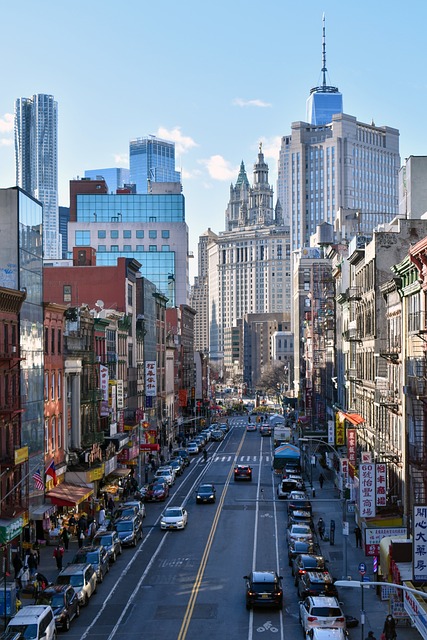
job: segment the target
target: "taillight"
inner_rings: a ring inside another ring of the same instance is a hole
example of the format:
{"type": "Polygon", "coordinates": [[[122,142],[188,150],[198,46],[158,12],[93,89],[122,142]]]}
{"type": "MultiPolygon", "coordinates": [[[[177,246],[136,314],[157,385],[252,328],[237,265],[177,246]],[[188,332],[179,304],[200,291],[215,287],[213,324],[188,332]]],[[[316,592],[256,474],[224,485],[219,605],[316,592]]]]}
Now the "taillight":
{"type": "Polygon", "coordinates": [[[306,570],[300,569],[299,571],[298,569],[298,574],[301,575],[306,573],[306,570]]]}
{"type": "Polygon", "coordinates": [[[317,620],[317,617],[311,616],[310,615],[307,619],[308,622],[313,622],[317,620]]]}
{"type": "Polygon", "coordinates": [[[344,617],[340,617],[336,619],[336,622],[345,622],[345,618],[344,617]]]}

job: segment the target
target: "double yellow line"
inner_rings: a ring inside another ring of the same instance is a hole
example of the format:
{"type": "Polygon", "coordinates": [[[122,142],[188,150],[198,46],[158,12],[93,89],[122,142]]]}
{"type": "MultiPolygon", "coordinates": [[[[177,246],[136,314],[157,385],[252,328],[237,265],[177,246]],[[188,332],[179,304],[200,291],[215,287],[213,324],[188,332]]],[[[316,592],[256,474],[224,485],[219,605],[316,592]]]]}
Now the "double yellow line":
{"type": "MultiPolygon", "coordinates": [[[[227,490],[234,468],[234,463],[233,463],[228,474],[215,515],[199,567],[191,592],[189,600],[177,640],[185,640],[193,613],[197,597],[203,578],[205,570],[221,513],[227,490]]],[[[245,431],[240,442],[236,455],[236,459],[240,453],[246,435],[245,431]]]]}

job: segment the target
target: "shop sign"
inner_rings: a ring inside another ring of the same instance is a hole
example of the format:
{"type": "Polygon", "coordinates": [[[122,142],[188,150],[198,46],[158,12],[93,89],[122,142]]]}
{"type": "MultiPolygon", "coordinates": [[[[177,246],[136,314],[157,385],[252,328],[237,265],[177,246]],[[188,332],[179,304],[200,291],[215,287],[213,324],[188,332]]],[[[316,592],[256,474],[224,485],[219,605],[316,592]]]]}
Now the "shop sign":
{"type": "Polygon", "coordinates": [[[413,510],[413,576],[415,582],[425,582],[427,578],[427,506],[415,506],[413,510]]]}
{"type": "Polygon", "coordinates": [[[124,409],[124,385],[123,380],[117,380],[116,383],[116,394],[117,408],[118,410],[123,409],[124,409]]]}
{"type": "Polygon", "coordinates": [[[157,385],[156,372],[156,361],[146,361],[145,366],[145,392],[146,396],[152,396],[150,397],[156,396],[157,385]]]}
{"type": "Polygon", "coordinates": [[[355,468],[357,461],[357,450],[356,429],[350,428],[347,431],[347,453],[350,464],[355,468]]]}
{"type": "Polygon", "coordinates": [[[86,476],[88,482],[91,482],[102,479],[104,475],[104,465],[100,465],[102,466],[92,469],[88,470],[86,476]]]}
{"type": "Polygon", "coordinates": [[[406,611],[423,638],[427,638],[427,612],[420,597],[405,590],[403,593],[403,599],[405,611],[406,611]]]}
{"type": "Polygon", "coordinates": [[[361,454],[361,462],[364,463],[371,463],[372,461],[372,452],[370,451],[362,451],[361,454]]]}
{"type": "Polygon", "coordinates": [[[349,468],[348,459],[346,458],[340,458],[340,481],[341,487],[340,485],[341,490],[345,490],[348,480],[348,474],[349,468]]]}
{"type": "Polygon", "coordinates": [[[387,480],[387,467],[385,463],[376,463],[376,506],[386,506],[387,499],[386,495],[387,487],[386,488],[387,480]]]}
{"type": "Polygon", "coordinates": [[[406,536],[406,528],[402,527],[382,527],[378,528],[365,528],[365,552],[367,556],[380,556],[380,543],[383,537],[399,537],[406,536]]]}
{"type": "Polygon", "coordinates": [[[18,449],[14,451],[14,464],[17,465],[22,463],[28,460],[29,454],[29,450],[28,446],[26,446],[18,449]]]}
{"type": "Polygon", "coordinates": [[[359,496],[360,516],[363,518],[371,518],[376,515],[375,496],[375,464],[360,464],[359,469],[359,496]]]}
{"type": "Polygon", "coordinates": [[[117,465],[117,457],[114,455],[113,457],[106,461],[104,465],[105,475],[106,476],[116,469],[117,465]]]}
{"type": "Polygon", "coordinates": [[[12,521],[4,524],[0,524],[0,544],[6,544],[11,541],[16,537],[21,534],[24,526],[24,521],[23,517],[19,517],[12,521]]]}
{"type": "Polygon", "coordinates": [[[327,424],[328,434],[328,443],[332,445],[334,445],[335,441],[334,424],[334,421],[332,420],[328,420],[327,424]]]}
{"type": "Polygon", "coordinates": [[[344,446],[345,442],[345,435],[344,418],[341,412],[337,412],[335,418],[335,440],[337,446],[344,446]]]}

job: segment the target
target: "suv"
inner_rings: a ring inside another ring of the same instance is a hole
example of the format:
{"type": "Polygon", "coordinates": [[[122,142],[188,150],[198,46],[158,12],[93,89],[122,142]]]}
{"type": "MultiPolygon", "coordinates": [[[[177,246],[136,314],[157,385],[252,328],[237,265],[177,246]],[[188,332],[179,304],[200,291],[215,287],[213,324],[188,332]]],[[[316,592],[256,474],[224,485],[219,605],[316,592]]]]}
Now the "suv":
{"type": "Polygon", "coordinates": [[[216,501],[216,491],[214,485],[210,483],[204,483],[199,486],[196,495],[196,504],[214,502],[216,501]]]}
{"type": "Polygon", "coordinates": [[[74,618],[80,616],[80,607],[77,595],[71,585],[49,586],[38,594],[37,600],[37,604],[42,605],[48,605],[52,608],[54,615],[56,626],[67,632],[70,628],[70,623],[74,618]]]}
{"type": "Polygon", "coordinates": [[[305,598],[309,596],[325,596],[338,597],[338,593],[336,588],[333,583],[333,579],[329,571],[309,571],[300,575],[297,586],[299,598],[305,598]]]}
{"type": "Polygon", "coordinates": [[[131,516],[124,517],[116,521],[114,525],[120,539],[122,546],[136,546],[137,542],[142,538],[142,521],[139,515],[131,516]]]}
{"type": "Polygon", "coordinates": [[[89,545],[88,546],[84,546],[78,550],[70,564],[75,564],[90,563],[95,570],[97,581],[98,583],[102,583],[105,576],[109,570],[109,556],[107,551],[103,546],[89,545]]]}
{"type": "Polygon", "coordinates": [[[135,510],[135,513],[144,519],[146,515],[145,506],[143,502],[139,500],[127,500],[126,502],[119,504],[115,512],[114,513],[114,517],[119,510],[125,511],[129,510],[129,513],[122,513],[120,517],[124,517],[126,515],[132,515],[131,510],[132,506],[135,510]]]}
{"type": "Polygon", "coordinates": [[[243,577],[246,581],[246,608],[249,609],[253,606],[276,606],[281,609],[283,606],[282,576],[278,576],[275,571],[253,571],[248,575],[243,577]]]}
{"type": "Polygon", "coordinates": [[[78,599],[80,606],[85,606],[89,603],[89,599],[97,592],[97,581],[95,569],[91,564],[85,564],[70,564],[60,572],[56,579],[56,585],[71,585],[78,596],[78,599]]]}
{"type": "Polygon", "coordinates": [[[174,457],[181,457],[184,461],[185,466],[189,466],[190,462],[190,458],[187,449],[183,448],[181,448],[173,450],[172,455],[174,457]]]}
{"type": "Polygon", "coordinates": [[[305,634],[312,628],[319,627],[337,628],[346,629],[346,624],[345,617],[338,601],[335,597],[308,597],[304,602],[300,602],[299,609],[299,618],[305,634]]]}
{"type": "Polygon", "coordinates": [[[108,556],[110,562],[116,562],[117,556],[121,555],[122,551],[121,543],[118,535],[116,531],[98,530],[96,534],[93,539],[93,545],[102,545],[106,549],[108,556]]]}
{"type": "Polygon", "coordinates": [[[296,540],[292,540],[288,546],[288,554],[289,566],[292,566],[293,562],[298,555],[303,554],[311,555],[318,553],[318,548],[313,541],[296,540]]]}
{"type": "Polygon", "coordinates": [[[13,616],[9,622],[6,629],[7,632],[15,632],[20,633],[22,638],[31,638],[35,640],[55,640],[57,636],[54,614],[51,606],[41,605],[30,605],[24,607],[13,616]]]}
{"type": "Polygon", "coordinates": [[[240,479],[252,481],[252,468],[248,465],[236,465],[234,468],[234,480],[238,480],[240,479]]]}
{"type": "Polygon", "coordinates": [[[293,562],[292,567],[292,574],[295,578],[295,586],[297,586],[297,583],[300,576],[308,571],[325,571],[325,560],[323,556],[317,555],[305,554],[301,554],[296,557],[293,562]]]}
{"type": "Polygon", "coordinates": [[[302,485],[296,480],[282,479],[280,483],[278,484],[277,489],[277,495],[279,499],[289,499],[291,492],[302,490],[302,485]]]}

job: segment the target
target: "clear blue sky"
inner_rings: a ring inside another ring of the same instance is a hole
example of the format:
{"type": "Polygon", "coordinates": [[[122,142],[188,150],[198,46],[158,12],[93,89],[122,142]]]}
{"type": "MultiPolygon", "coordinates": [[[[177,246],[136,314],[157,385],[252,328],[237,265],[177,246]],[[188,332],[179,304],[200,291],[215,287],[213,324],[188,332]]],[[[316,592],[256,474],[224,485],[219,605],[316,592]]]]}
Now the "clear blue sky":
{"type": "Polygon", "coordinates": [[[311,87],[320,83],[322,14],[326,14],[328,80],[343,93],[344,112],[357,117],[359,121],[399,128],[401,158],[427,154],[426,110],[427,94],[425,35],[427,5],[424,1],[362,0],[355,2],[307,0],[297,3],[286,0],[216,0],[210,4],[193,0],[149,2],[145,0],[102,1],[24,0],[2,4],[0,119],[0,188],[15,185],[13,133],[14,99],[39,93],[53,94],[59,106],[59,204],[69,206],[68,180],[85,174],[83,170],[114,166],[128,166],[129,139],[152,134],[176,141],[178,168],[182,170],[187,222],[190,229],[190,247],[195,253],[191,274],[196,274],[198,236],[209,227],[216,232],[223,230],[230,183],[236,181],[240,161],[244,159],[250,182],[260,140],[270,169],[270,181],[276,189],[277,160],[280,137],[289,133],[292,121],[305,120],[305,103],[311,87]]]}

